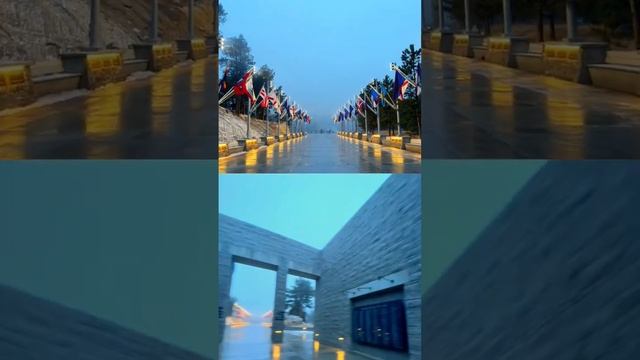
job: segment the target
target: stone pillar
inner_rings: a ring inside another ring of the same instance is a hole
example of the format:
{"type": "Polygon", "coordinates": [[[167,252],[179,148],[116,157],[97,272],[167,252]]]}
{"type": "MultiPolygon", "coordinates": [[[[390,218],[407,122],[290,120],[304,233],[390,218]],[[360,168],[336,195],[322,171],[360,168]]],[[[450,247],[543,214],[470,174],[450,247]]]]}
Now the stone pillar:
{"type": "Polygon", "coordinates": [[[158,39],[158,0],[152,0],[151,11],[150,36],[149,34],[150,41],[155,43],[158,39]]]}
{"type": "Polygon", "coordinates": [[[194,0],[188,0],[188,39],[190,40],[194,38],[194,0]]]}
{"type": "Polygon", "coordinates": [[[230,303],[230,295],[232,276],[234,267],[234,263],[231,256],[224,250],[220,252],[218,260],[219,264],[218,282],[219,288],[218,294],[219,298],[218,305],[219,307],[218,314],[219,337],[218,341],[221,342],[224,335],[226,317],[231,315],[232,308],[233,304],[230,303]]]}
{"type": "Polygon", "coordinates": [[[288,266],[279,264],[276,277],[276,285],[274,305],[272,329],[272,341],[275,343],[281,343],[283,340],[283,336],[286,305],[285,306],[286,292],[286,284],[288,272],[288,266]]]}
{"type": "Polygon", "coordinates": [[[468,34],[472,33],[471,32],[471,23],[470,0],[464,0],[465,21],[465,32],[468,34]]]}
{"type": "Polygon", "coordinates": [[[441,32],[444,31],[446,25],[445,22],[444,6],[443,1],[445,0],[438,0],[438,24],[438,28],[441,32]]]}
{"type": "Polygon", "coordinates": [[[434,27],[433,4],[433,0],[422,0],[422,26],[423,32],[427,30],[430,26],[432,28],[434,27]]]}
{"type": "Polygon", "coordinates": [[[577,34],[576,11],[576,0],[566,0],[566,12],[567,34],[567,41],[572,42],[577,38],[577,34]]]}
{"type": "Polygon", "coordinates": [[[504,27],[504,36],[509,38],[512,34],[512,19],[511,4],[511,0],[503,0],[503,5],[504,27]]]}
{"type": "Polygon", "coordinates": [[[100,10],[100,0],[90,0],[90,22],[89,47],[92,49],[98,49],[102,48],[103,44],[102,33],[102,22],[100,10]]]}

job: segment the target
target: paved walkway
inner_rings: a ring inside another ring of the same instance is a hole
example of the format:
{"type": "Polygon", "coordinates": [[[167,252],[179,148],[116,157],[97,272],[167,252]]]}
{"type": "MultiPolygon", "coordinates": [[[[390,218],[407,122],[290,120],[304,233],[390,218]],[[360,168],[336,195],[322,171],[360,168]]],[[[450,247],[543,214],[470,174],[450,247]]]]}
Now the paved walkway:
{"type": "Polygon", "coordinates": [[[611,158],[640,158],[640,97],[623,94],[464,58],[427,51],[424,54],[424,67],[423,74],[426,85],[423,94],[423,112],[424,154],[426,158],[533,158],[556,159],[611,158]]]}
{"type": "Polygon", "coordinates": [[[117,83],[62,101],[52,102],[52,100],[69,97],[69,93],[55,95],[38,101],[49,105],[0,112],[0,159],[31,159],[70,158],[74,159],[149,158],[184,158],[213,159],[217,142],[215,111],[217,107],[215,96],[217,87],[214,81],[215,69],[213,59],[204,59],[190,65],[186,63],[145,78],[117,83]]]}
{"type": "Polygon", "coordinates": [[[271,329],[256,325],[240,328],[225,328],[225,337],[221,345],[220,354],[220,360],[369,360],[368,358],[348,353],[331,347],[325,346],[313,341],[313,332],[307,331],[285,331],[284,339],[282,344],[271,344],[270,337],[271,329]]]}
{"type": "Polygon", "coordinates": [[[328,173],[419,173],[421,169],[420,155],[401,150],[352,139],[339,138],[336,134],[310,134],[305,137],[291,140],[245,153],[232,155],[219,161],[219,169],[221,173],[227,172],[232,173],[328,173]]]}

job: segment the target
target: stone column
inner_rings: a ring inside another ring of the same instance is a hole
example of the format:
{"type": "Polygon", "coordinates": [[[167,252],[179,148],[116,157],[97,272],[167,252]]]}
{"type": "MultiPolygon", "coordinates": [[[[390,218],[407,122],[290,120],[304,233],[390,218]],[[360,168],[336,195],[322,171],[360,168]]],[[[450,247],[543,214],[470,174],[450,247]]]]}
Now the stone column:
{"type": "Polygon", "coordinates": [[[444,31],[445,27],[445,21],[444,6],[443,1],[445,0],[438,0],[438,28],[440,32],[444,31]]]}
{"type": "Polygon", "coordinates": [[[158,39],[158,0],[152,0],[151,11],[150,36],[149,34],[150,41],[155,43],[158,39]]]}
{"type": "Polygon", "coordinates": [[[576,0],[566,0],[566,12],[567,34],[567,41],[571,42],[576,40],[577,36],[576,10],[576,0]]]}
{"type": "Polygon", "coordinates": [[[100,0],[90,0],[90,32],[89,37],[90,42],[89,47],[92,49],[98,49],[102,48],[103,44],[102,33],[102,22],[100,10],[100,0]]]}
{"type": "Polygon", "coordinates": [[[470,34],[471,32],[471,22],[470,15],[471,17],[470,8],[470,0],[464,0],[465,21],[465,30],[466,34],[470,34]]]}
{"type": "Polygon", "coordinates": [[[194,0],[188,0],[188,39],[193,39],[194,37],[194,0]]]}
{"type": "Polygon", "coordinates": [[[432,28],[434,27],[433,4],[433,0],[422,0],[422,26],[423,32],[427,30],[430,26],[432,28]]]}
{"type": "Polygon", "coordinates": [[[286,284],[288,272],[288,267],[285,265],[279,265],[277,270],[275,295],[273,315],[272,332],[272,341],[275,343],[281,343],[283,339],[284,323],[285,313],[286,307],[285,303],[286,295],[286,284]]]}
{"type": "Polygon", "coordinates": [[[231,256],[225,251],[220,251],[218,260],[219,262],[218,287],[219,285],[218,304],[219,308],[218,310],[219,342],[221,342],[224,334],[226,317],[231,315],[232,308],[233,304],[230,303],[230,295],[232,276],[234,267],[234,263],[231,256]]]}
{"type": "Polygon", "coordinates": [[[503,5],[504,27],[504,33],[505,37],[508,37],[512,35],[512,19],[511,4],[511,0],[503,0],[503,5]]]}

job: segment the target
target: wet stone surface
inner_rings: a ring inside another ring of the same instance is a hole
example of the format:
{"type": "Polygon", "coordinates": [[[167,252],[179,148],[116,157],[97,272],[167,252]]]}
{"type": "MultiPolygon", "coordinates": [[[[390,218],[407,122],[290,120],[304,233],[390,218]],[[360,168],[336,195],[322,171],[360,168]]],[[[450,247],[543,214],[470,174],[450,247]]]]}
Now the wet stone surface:
{"type": "Polygon", "coordinates": [[[302,173],[419,173],[421,169],[420,155],[402,150],[386,147],[357,140],[340,138],[335,134],[310,134],[305,137],[290,140],[257,150],[235,155],[219,160],[219,172],[238,173],[285,173],[289,172],[302,173]]]}
{"type": "Polygon", "coordinates": [[[553,159],[617,158],[640,158],[640,99],[636,96],[619,93],[495,65],[479,62],[465,58],[426,51],[424,58],[423,127],[424,148],[423,153],[425,158],[530,158],[553,159]]]}
{"type": "Polygon", "coordinates": [[[204,59],[192,64],[184,63],[151,76],[108,85],[91,92],[64,100],[70,94],[60,94],[39,101],[48,105],[0,112],[0,159],[135,159],[139,158],[174,159],[190,158],[195,159],[214,159],[217,144],[216,113],[217,106],[215,98],[217,87],[214,80],[215,71],[213,59],[204,59]],[[56,97],[62,101],[52,101],[56,97]]]}
{"type": "Polygon", "coordinates": [[[366,358],[316,343],[313,340],[313,331],[285,331],[283,343],[279,344],[271,344],[270,337],[271,329],[257,324],[240,328],[226,328],[224,339],[220,347],[220,360],[344,360],[366,360],[366,358]]]}

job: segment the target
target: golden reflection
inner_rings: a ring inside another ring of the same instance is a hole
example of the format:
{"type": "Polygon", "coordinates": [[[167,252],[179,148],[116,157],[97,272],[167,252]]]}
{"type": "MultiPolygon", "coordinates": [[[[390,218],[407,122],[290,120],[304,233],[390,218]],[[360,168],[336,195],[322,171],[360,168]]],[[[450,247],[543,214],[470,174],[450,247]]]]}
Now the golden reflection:
{"type": "Polygon", "coordinates": [[[225,159],[219,159],[218,164],[219,164],[218,171],[220,173],[226,173],[227,171],[227,160],[225,159]]]}
{"type": "Polygon", "coordinates": [[[258,150],[251,150],[246,153],[245,158],[245,162],[246,172],[254,172],[256,171],[256,167],[258,160],[258,150]]]}
{"type": "Polygon", "coordinates": [[[339,350],[338,352],[337,350],[336,356],[336,360],[345,360],[345,352],[341,350],[339,350]]]}
{"type": "Polygon", "coordinates": [[[513,107],[513,89],[511,85],[497,82],[493,81],[491,86],[492,94],[492,104],[497,107],[513,107]]]}
{"type": "Polygon", "coordinates": [[[320,342],[316,340],[315,340],[313,344],[314,353],[315,352],[319,352],[320,348],[320,342]]]}
{"type": "Polygon", "coordinates": [[[103,87],[90,94],[87,98],[85,103],[86,109],[86,133],[88,137],[95,136],[102,137],[116,135],[120,130],[120,118],[122,110],[122,104],[121,104],[123,88],[123,82],[116,84],[110,84],[103,87]]]}
{"type": "Polygon", "coordinates": [[[270,166],[272,164],[274,156],[274,146],[268,146],[266,150],[266,165],[270,166]]]}
{"type": "Polygon", "coordinates": [[[205,78],[205,74],[206,66],[210,63],[207,61],[197,61],[192,65],[191,72],[190,82],[191,86],[191,97],[190,95],[191,103],[191,108],[196,109],[204,106],[204,98],[205,78]]]}
{"type": "Polygon", "coordinates": [[[151,93],[152,127],[153,133],[160,134],[167,132],[173,98],[173,84],[172,82],[175,71],[173,68],[160,72],[151,78],[151,93]]]}
{"type": "Polygon", "coordinates": [[[281,345],[279,344],[276,344],[272,345],[272,359],[275,360],[279,360],[281,357],[281,345]]]}
{"type": "Polygon", "coordinates": [[[391,152],[391,156],[392,168],[394,173],[403,173],[405,167],[404,162],[405,164],[404,154],[402,150],[392,150],[391,152]]]}

